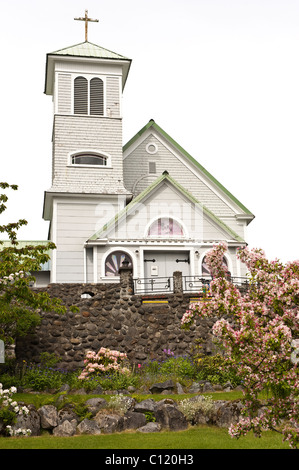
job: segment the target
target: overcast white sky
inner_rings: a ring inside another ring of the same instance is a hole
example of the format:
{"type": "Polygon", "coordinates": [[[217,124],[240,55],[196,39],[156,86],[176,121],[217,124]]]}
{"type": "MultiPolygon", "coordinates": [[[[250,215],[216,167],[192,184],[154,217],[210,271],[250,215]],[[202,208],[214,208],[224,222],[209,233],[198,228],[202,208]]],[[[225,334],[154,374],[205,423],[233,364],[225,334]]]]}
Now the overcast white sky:
{"type": "Polygon", "coordinates": [[[36,240],[48,239],[48,223],[42,220],[43,193],[51,187],[51,157],[52,101],[44,92],[45,54],[84,41],[84,23],[72,20],[88,11],[90,17],[99,19],[99,23],[89,23],[89,41],[133,59],[124,94],[124,144],[152,118],[195,158],[256,216],[248,228],[247,238],[250,248],[262,247],[270,259],[279,258],[284,262],[299,259],[299,222],[298,211],[299,141],[299,0],[56,0],[0,0],[1,34],[1,167],[0,180],[19,185],[19,191],[12,194],[0,223],[26,218],[29,225],[19,232],[19,239],[36,240]]]}

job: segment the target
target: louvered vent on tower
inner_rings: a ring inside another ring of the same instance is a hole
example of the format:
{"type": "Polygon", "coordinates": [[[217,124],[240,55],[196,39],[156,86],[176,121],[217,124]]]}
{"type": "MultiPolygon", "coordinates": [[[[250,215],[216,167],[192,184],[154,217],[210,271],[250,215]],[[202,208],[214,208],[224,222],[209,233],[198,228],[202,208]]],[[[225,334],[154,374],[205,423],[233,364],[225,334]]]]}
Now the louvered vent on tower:
{"type": "Polygon", "coordinates": [[[90,115],[104,115],[104,97],[103,82],[101,79],[97,78],[93,78],[90,82],[90,115]]]}
{"type": "Polygon", "coordinates": [[[74,83],[74,114],[87,114],[88,112],[88,82],[86,78],[80,76],[80,77],[75,78],[74,83]]]}

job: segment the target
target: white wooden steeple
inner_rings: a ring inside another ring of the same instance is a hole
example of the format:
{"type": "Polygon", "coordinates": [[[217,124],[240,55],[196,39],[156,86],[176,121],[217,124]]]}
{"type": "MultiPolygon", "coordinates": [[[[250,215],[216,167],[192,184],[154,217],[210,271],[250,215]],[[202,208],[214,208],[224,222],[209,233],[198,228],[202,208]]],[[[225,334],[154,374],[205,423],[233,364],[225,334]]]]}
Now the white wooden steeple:
{"type": "Polygon", "coordinates": [[[52,186],[45,192],[43,218],[50,221],[50,229],[49,238],[58,246],[53,255],[52,283],[70,278],[77,282],[83,281],[82,275],[84,262],[83,255],[84,242],[96,228],[110,218],[112,213],[122,209],[131,195],[126,189],[123,182],[122,95],[132,60],[85,40],[85,42],[47,54],[45,84],[45,94],[53,97],[52,186]],[[81,265],[81,274],[72,273],[69,277],[75,258],[77,264],[81,265]]]}

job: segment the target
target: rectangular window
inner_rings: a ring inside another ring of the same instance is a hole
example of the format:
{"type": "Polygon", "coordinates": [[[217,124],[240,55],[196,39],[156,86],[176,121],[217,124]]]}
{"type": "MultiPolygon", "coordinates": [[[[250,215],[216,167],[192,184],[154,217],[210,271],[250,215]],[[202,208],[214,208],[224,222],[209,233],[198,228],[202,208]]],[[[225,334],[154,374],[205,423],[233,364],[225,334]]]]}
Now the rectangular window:
{"type": "Polygon", "coordinates": [[[149,174],[156,174],[156,162],[150,161],[149,164],[149,174]]]}

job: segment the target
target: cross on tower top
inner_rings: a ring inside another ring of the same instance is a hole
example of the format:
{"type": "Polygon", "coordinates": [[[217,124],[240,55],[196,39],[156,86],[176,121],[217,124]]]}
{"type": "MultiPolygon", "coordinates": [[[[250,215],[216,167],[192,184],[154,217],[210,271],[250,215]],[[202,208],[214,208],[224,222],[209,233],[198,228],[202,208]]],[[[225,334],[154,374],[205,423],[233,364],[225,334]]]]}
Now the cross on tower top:
{"type": "Polygon", "coordinates": [[[88,18],[88,10],[85,10],[85,17],[74,18],[74,20],[85,21],[85,40],[87,43],[88,39],[88,22],[99,22],[99,20],[98,19],[94,19],[88,18]]]}

